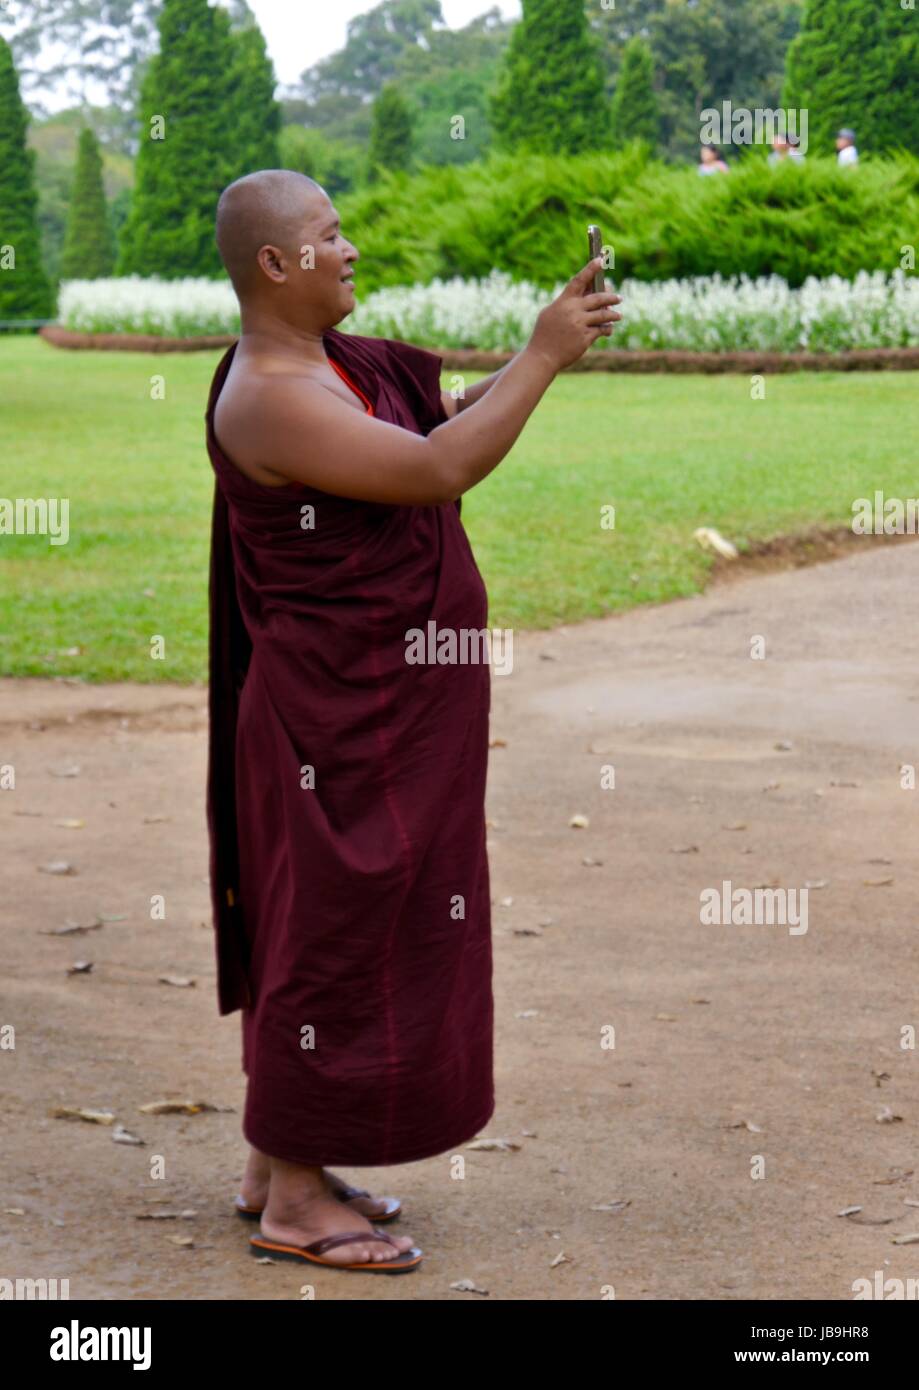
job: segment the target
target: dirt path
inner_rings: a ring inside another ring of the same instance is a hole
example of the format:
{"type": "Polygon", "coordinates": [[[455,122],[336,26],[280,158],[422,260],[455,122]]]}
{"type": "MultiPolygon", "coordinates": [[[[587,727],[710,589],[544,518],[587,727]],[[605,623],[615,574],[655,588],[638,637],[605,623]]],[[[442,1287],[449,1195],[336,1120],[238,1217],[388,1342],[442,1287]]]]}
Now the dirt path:
{"type": "Polygon", "coordinates": [[[7,876],[2,905],[4,962],[0,1025],[15,1024],[16,1051],[0,1049],[0,1276],[69,1277],[71,1297],[293,1299],[308,1281],[319,1296],[352,1299],[476,1298],[449,1285],[469,1278],[496,1299],[595,1299],[611,1284],[618,1298],[851,1298],[855,1278],[919,1276],[919,1246],[893,1246],[893,1236],[919,1230],[917,1053],[900,1048],[901,1028],[918,1025],[919,910],[915,867],[919,793],[900,789],[899,765],[919,762],[919,688],[914,611],[919,548],[897,547],[798,572],[739,581],[701,598],[550,633],[516,636],[514,675],[495,679],[489,795],[496,971],[498,1108],[487,1134],[519,1141],[518,1152],[466,1151],[466,1178],[451,1178],[450,1155],[371,1174],[376,1190],[403,1196],[403,1226],[428,1253],[420,1272],[394,1280],[255,1263],[230,1207],[241,1165],[238,1017],[217,1019],[206,879],[204,692],[199,689],[16,682],[0,684],[0,763],[16,765],[16,789],[0,793],[7,876]],[[723,883],[810,888],[807,934],[780,926],[700,925],[700,891],[723,883]],[[110,1109],[147,1147],[115,1144],[111,1129],[48,1117],[54,1105],[110,1109]],[[136,1107],[170,1093],[188,1094],[236,1111],[148,1118],[136,1107]],[[42,934],[98,913],[122,918],[79,937],[42,934]],[[188,1220],[136,1220],[155,1210],[196,1212],[188,1220]],[[836,1214],[851,1205],[884,1224],[857,1224],[836,1214]],[[50,876],[36,866],[63,858],[77,874],[50,876]],[[160,974],[195,977],[191,990],[158,984],[160,974]],[[166,896],[166,920],[150,920],[151,895],[166,896]],[[600,790],[600,765],[614,765],[616,790],[600,790]],[[766,660],[750,659],[751,638],[766,637],[766,660]],[[150,1180],[151,1155],[163,1155],[165,1179],[150,1180]],[[66,975],[77,960],[93,961],[91,974],[66,975]],[[764,1179],[750,1177],[756,1154],[765,1157],[764,1179]],[[616,1048],[601,1047],[602,1029],[612,1024],[616,1048]],[[878,1122],[883,1106],[902,1119],[878,1122]]]}

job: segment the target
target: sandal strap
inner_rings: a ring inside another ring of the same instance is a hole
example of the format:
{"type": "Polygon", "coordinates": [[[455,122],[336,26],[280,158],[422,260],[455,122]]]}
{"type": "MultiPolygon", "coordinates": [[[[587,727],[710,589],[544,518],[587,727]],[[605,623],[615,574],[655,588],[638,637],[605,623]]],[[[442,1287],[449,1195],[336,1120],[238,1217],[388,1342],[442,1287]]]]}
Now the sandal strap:
{"type": "Polygon", "coordinates": [[[381,1240],[395,1247],[396,1242],[388,1235],[380,1231],[367,1232],[359,1231],[350,1233],[344,1233],[323,1238],[303,1247],[310,1254],[321,1255],[333,1248],[346,1244],[361,1241],[381,1240]]]}
{"type": "Polygon", "coordinates": [[[348,1201],[358,1197],[368,1197],[371,1195],[367,1190],[352,1186],[345,1186],[344,1188],[335,1188],[335,1195],[342,1201],[348,1201]]]}

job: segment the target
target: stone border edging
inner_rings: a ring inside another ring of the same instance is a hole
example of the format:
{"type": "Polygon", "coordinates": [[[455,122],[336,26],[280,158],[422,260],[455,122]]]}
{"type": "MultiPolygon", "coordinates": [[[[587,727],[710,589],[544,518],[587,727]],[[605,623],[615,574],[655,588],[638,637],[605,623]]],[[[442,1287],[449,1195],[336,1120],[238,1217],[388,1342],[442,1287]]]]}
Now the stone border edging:
{"type": "MultiPolygon", "coordinates": [[[[919,371],[919,348],[887,348],[846,351],[838,354],[753,352],[700,353],[684,351],[646,351],[614,349],[591,351],[566,371],[578,372],[731,374],[753,375],[808,371],[919,371]]],[[[166,352],[202,351],[230,347],[237,339],[237,335],[218,335],[182,338],[135,334],[85,334],[53,325],[40,329],[39,336],[55,347],[79,350],[166,352]]],[[[508,363],[515,353],[459,349],[431,349],[441,354],[444,369],[493,372],[508,363]]]]}

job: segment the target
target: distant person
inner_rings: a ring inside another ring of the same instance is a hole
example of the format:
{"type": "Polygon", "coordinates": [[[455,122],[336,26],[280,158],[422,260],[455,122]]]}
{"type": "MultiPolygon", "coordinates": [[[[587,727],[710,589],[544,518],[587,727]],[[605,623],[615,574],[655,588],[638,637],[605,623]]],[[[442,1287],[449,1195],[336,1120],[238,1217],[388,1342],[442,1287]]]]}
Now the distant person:
{"type": "Polygon", "coordinates": [[[700,154],[700,162],[697,168],[698,174],[704,176],[722,173],[729,173],[729,166],[721,157],[719,151],[712,145],[702,144],[700,154]]]}
{"type": "Polygon", "coordinates": [[[856,166],[860,160],[856,146],[856,133],[850,128],[843,128],[838,133],[836,140],[837,157],[839,166],[856,166]]]}
{"type": "Polygon", "coordinates": [[[768,159],[769,165],[776,165],[788,161],[803,164],[804,156],[798,147],[799,143],[797,136],[777,134],[773,141],[773,147],[768,159]]]}

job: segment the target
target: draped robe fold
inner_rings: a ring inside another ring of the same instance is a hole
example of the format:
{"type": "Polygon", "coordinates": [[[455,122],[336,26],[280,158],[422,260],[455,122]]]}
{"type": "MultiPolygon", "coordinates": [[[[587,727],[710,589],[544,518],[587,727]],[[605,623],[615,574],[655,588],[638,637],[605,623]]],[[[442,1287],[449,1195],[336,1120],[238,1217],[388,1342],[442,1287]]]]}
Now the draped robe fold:
{"type": "MultiPolygon", "coordinates": [[[[243,1130],[250,1143],[271,1156],[302,1164],[387,1165],[439,1154],[478,1134],[494,1111],[491,905],[484,816],[490,689],[488,662],[412,664],[407,658],[409,630],[485,630],[486,592],[455,504],[400,506],[357,502],[294,483],[271,488],[246,477],[223,452],[214,432],[214,409],[236,350],[233,345],[216,368],[206,412],[207,449],[216,475],[211,540],[207,814],[220,1014],[242,1010],[242,1065],[248,1079],[243,1130]]],[[[446,419],[440,396],[440,356],[406,344],[329,331],[322,338],[328,356],[369,401],[373,416],[424,436],[446,419]]]]}

